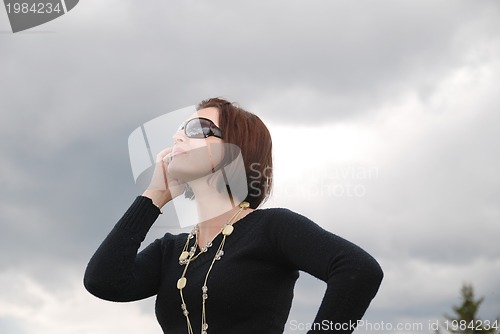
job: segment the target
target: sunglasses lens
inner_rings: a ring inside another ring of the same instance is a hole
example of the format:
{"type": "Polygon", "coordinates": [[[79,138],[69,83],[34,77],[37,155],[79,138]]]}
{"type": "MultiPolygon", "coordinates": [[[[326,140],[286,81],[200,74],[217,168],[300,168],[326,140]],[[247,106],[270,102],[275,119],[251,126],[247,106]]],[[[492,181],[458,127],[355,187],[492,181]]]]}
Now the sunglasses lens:
{"type": "Polygon", "coordinates": [[[193,138],[205,138],[209,136],[211,131],[210,130],[210,122],[211,121],[203,119],[197,118],[189,121],[185,126],[185,132],[188,137],[193,138]]]}
{"type": "Polygon", "coordinates": [[[199,138],[201,139],[213,136],[220,138],[222,138],[221,130],[214,124],[211,120],[203,118],[195,118],[188,121],[184,124],[180,126],[178,131],[183,129],[187,137],[192,138],[199,138]]]}

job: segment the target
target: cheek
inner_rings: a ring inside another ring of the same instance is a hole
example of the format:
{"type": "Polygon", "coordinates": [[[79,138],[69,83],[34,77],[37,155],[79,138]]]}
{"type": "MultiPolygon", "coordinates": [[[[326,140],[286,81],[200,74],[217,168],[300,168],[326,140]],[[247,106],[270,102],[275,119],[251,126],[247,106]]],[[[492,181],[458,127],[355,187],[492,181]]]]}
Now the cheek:
{"type": "Polygon", "coordinates": [[[207,165],[210,165],[210,152],[208,148],[208,146],[204,146],[196,148],[195,148],[189,151],[188,157],[190,162],[193,166],[193,167],[197,166],[202,168],[207,165]]]}
{"type": "Polygon", "coordinates": [[[218,165],[222,160],[224,156],[224,144],[220,143],[207,143],[206,140],[200,140],[195,143],[194,141],[189,143],[189,149],[187,153],[174,157],[170,162],[168,166],[168,171],[171,176],[186,181],[188,181],[203,177],[212,173],[212,168],[218,165]]]}
{"type": "Polygon", "coordinates": [[[224,144],[216,143],[218,144],[211,144],[209,147],[209,157],[213,165],[216,166],[223,160],[224,154],[224,144]]]}
{"type": "Polygon", "coordinates": [[[199,139],[193,138],[195,139],[189,138],[189,141],[186,143],[188,147],[186,147],[190,150],[195,150],[199,149],[206,148],[209,144],[206,139],[199,139]]]}
{"type": "Polygon", "coordinates": [[[205,176],[211,173],[212,165],[207,147],[205,146],[189,150],[186,154],[184,154],[174,157],[168,166],[168,172],[172,177],[186,181],[191,181],[205,176]]]}

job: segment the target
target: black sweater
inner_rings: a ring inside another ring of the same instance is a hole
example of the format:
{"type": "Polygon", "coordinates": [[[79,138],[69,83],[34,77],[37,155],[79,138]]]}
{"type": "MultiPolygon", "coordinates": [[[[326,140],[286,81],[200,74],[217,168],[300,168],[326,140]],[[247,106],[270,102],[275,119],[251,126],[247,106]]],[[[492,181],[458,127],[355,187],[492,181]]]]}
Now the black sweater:
{"type": "MultiPolygon", "coordinates": [[[[233,233],[227,237],[222,258],[214,264],[207,284],[210,291],[206,304],[208,334],[274,334],[283,333],[292,302],[293,290],[300,269],[326,282],[327,288],[314,322],[319,330],[313,330],[308,333],[325,332],[352,333],[352,327],[344,331],[333,329],[342,325],[346,327],[361,318],[378,290],[383,275],[380,266],[370,255],[354,244],[326,231],[305,217],[286,209],[257,209],[235,223],[233,233]]],[[[139,196],[103,242],[90,261],[85,274],[84,283],[88,291],[102,299],[124,302],[142,299],[156,295],[156,316],[164,332],[168,334],[187,334],[186,321],[180,306],[181,301],[176,284],[184,269],[178,259],[186,240],[187,234],[173,235],[168,233],[137,253],[141,243],[160,213],[149,198],[139,196]]],[[[183,291],[194,333],[201,333],[201,287],[209,266],[223,236],[219,234],[213,242],[213,246],[189,265],[186,276],[188,283],[183,291]]]]}

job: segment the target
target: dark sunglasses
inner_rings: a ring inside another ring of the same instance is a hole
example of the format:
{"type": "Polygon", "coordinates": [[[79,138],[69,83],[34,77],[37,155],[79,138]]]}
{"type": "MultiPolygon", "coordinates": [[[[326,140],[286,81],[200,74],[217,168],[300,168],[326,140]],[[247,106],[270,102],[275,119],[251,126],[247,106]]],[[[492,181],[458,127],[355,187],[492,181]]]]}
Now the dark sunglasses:
{"type": "Polygon", "coordinates": [[[221,129],[216,126],[210,119],[199,117],[201,118],[194,118],[189,120],[185,122],[179,127],[178,131],[184,130],[185,135],[189,138],[197,138],[201,139],[213,136],[217,137],[222,139],[222,134],[221,129]]]}

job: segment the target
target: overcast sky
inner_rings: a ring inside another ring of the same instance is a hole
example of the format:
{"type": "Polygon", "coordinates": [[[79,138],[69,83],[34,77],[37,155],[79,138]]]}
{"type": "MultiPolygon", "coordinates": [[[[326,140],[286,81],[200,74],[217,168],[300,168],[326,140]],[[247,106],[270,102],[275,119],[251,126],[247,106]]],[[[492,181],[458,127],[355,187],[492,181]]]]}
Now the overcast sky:
{"type": "MultiPolygon", "coordinates": [[[[265,206],[284,206],[307,216],[325,228],[360,245],[380,261],[386,276],[365,318],[374,323],[422,324],[423,330],[406,330],[399,333],[431,333],[427,323],[440,319],[459,301],[459,291],[464,281],[474,285],[477,295],[486,297],[479,314],[490,319],[500,316],[500,248],[497,241],[500,235],[500,130],[500,93],[500,1],[466,1],[363,1],[203,1],[162,2],[85,0],[62,17],[38,27],[12,35],[5,10],[0,7],[0,251],[0,334],[59,334],[162,333],[154,317],[153,299],[128,305],[100,301],[83,290],[82,277],[89,258],[138,193],[130,166],[127,143],[129,134],[141,124],[166,113],[213,96],[226,97],[260,116],[268,125],[273,136],[276,171],[274,195],[265,206]]],[[[303,333],[294,329],[291,321],[311,322],[321,299],[324,284],[304,274],[298,282],[293,310],[285,329],[287,334],[303,333]]],[[[145,243],[169,231],[160,225],[153,228],[145,243]]]]}

